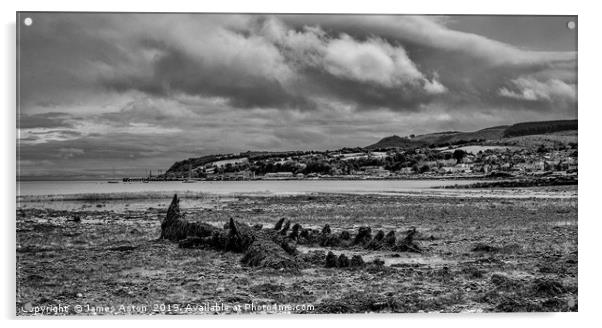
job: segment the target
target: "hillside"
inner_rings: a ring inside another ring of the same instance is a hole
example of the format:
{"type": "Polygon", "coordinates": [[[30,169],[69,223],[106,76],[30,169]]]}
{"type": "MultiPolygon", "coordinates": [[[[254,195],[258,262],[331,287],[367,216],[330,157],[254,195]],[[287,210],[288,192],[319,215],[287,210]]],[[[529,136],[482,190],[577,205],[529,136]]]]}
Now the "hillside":
{"type": "Polygon", "coordinates": [[[187,159],[175,162],[166,172],[167,173],[185,174],[191,169],[193,170],[197,168],[213,162],[226,160],[230,160],[242,158],[247,158],[250,160],[260,160],[280,156],[286,157],[291,156],[298,156],[313,153],[313,151],[284,151],[280,152],[258,151],[247,151],[247,152],[236,154],[224,154],[210,155],[187,159]]]}
{"type": "Polygon", "coordinates": [[[410,139],[406,137],[392,136],[383,138],[378,142],[364,148],[368,149],[405,148],[410,148],[428,145],[439,146],[450,144],[457,144],[470,142],[489,141],[498,141],[508,138],[532,135],[539,135],[550,134],[562,131],[577,130],[577,120],[561,120],[557,121],[548,121],[519,123],[508,126],[499,126],[487,128],[472,132],[460,132],[456,131],[442,132],[420,135],[410,139]]]}
{"type": "Polygon", "coordinates": [[[414,139],[410,139],[406,137],[400,137],[396,135],[392,136],[383,138],[378,142],[372,145],[366,147],[364,148],[372,150],[374,149],[397,148],[411,148],[427,144],[421,141],[414,141],[414,139]]]}
{"type": "MultiPolygon", "coordinates": [[[[403,137],[396,135],[385,137],[376,143],[363,148],[343,148],[334,152],[340,155],[345,154],[363,153],[367,151],[390,149],[396,149],[405,150],[417,148],[470,144],[518,146],[532,149],[536,149],[541,146],[559,148],[563,145],[577,144],[577,120],[567,120],[564,121],[528,122],[505,126],[496,126],[471,132],[447,131],[407,137],[403,137]]],[[[174,176],[187,176],[189,171],[212,163],[240,159],[247,163],[261,162],[253,167],[258,174],[263,174],[267,172],[290,171],[298,170],[297,164],[301,163],[313,171],[323,169],[327,172],[325,164],[321,162],[333,158],[329,151],[248,151],[243,153],[231,154],[219,154],[187,159],[175,162],[165,173],[174,176]],[[293,165],[282,162],[282,158],[288,158],[293,165]]],[[[249,168],[249,164],[239,164],[234,161],[229,170],[236,171],[249,168]]],[[[352,167],[342,167],[342,170],[356,170],[352,167]]]]}
{"type": "Polygon", "coordinates": [[[504,137],[514,137],[530,135],[548,134],[561,131],[576,130],[578,129],[578,124],[577,120],[560,120],[556,121],[532,122],[519,123],[512,126],[505,130],[504,137]]]}

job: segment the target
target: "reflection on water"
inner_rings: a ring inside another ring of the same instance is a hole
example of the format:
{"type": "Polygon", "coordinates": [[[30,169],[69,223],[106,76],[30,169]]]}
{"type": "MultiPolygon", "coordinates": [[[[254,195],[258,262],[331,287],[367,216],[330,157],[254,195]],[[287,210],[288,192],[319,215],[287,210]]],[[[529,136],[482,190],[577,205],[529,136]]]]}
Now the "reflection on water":
{"type": "Polygon", "coordinates": [[[194,192],[216,194],[247,193],[262,194],[283,194],[318,193],[322,192],[331,193],[358,193],[410,191],[434,187],[458,184],[469,184],[477,181],[471,180],[291,180],[256,180],[252,181],[202,181],[195,183],[183,183],[175,181],[165,182],[135,183],[123,183],[111,184],[104,181],[27,181],[17,182],[17,196],[40,195],[69,195],[93,193],[129,193],[152,192],[194,192]]]}

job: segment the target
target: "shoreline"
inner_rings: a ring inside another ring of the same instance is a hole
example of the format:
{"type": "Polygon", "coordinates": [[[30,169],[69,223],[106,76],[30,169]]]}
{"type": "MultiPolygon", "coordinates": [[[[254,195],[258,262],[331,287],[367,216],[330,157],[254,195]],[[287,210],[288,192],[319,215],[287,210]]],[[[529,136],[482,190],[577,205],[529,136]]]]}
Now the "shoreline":
{"type": "Polygon", "coordinates": [[[473,187],[469,185],[463,186],[435,187],[409,190],[387,191],[358,191],[336,192],[283,192],[279,193],[265,192],[241,192],[219,193],[188,191],[178,191],[146,192],[142,191],[136,192],[79,193],[69,194],[27,195],[16,195],[16,203],[71,202],[109,202],[164,201],[170,199],[175,194],[184,199],[195,200],[200,200],[241,197],[258,198],[275,198],[305,196],[348,196],[352,197],[369,196],[414,197],[434,197],[443,198],[447,197],[486,198],[515,198],[519,199],[530,198],[578,198],[577,185],[500,187],[473,187]]]}

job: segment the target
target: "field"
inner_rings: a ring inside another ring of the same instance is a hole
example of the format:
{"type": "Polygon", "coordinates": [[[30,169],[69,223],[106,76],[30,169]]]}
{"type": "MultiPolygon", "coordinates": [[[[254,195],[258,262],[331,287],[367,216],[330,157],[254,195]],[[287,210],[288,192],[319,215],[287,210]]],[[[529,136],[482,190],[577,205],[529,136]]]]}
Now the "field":
{"type": "Polygon", "coordinates": [[[570,131],[564,131],[547,134],[537,135],[531,135],[512,137],[486,142],[489,144],[512,145],[512,146],[536,149],[542,145],[548,148],[552,148],[563,147],[572,144],[578,144],[578,134],[576,130],[572,130],[570,131]]]}
{"type": "Polygon", "coordinates": [[[417,229],[417,242],[424,252],[416,253],[369,250],[362,247],[298,247],[301,256],[315,255],[319,259],[329,250],[336,254],[361,255],[366,263],[364,268],[326,268],[320,260],[307,262],[298,272],[240,265],[241,254],[204,249],[182,249],[175,243],[158,239],[169,200],[154,200],[153,207],[132,209],[112,207],[113,200],[87,200],[76,210],[52,209],[42,203],[17,207],[17,315],[32,315],[43,306],[68,306],[65,315],[128,314],[189,314],[264,313],[458,312],[577,311],[577,227],[577,209],[576,186],[538,188],[550,197],[501,197],[492,192],[482,197],[456,197],[445,194],[418,193],[414,195],[356,195],[322,194],[283,196],[240,196],[224,198],[212,197],[181,207],[187,218],[196,219],[221,227],[232,217],[241,222],[271,228],[282,216],[304,226],[319,229],[328,223],[334,232],[348,231],[354,235],[360,226],[370,226],[373,232],[395,230],[401,237],[411,226],[417,229]]]}

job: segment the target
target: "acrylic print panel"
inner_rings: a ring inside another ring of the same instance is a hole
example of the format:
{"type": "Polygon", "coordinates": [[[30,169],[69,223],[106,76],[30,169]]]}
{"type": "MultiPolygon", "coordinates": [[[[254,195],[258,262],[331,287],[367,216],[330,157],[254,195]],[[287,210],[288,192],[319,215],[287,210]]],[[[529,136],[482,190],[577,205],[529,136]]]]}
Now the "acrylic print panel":
{"type": "Polygon", "coordinates": [[[577,258],[577,16],[467,16],[108,13],[21,12],[17,14],[18,66],[16,258],[16,315],[46,315],[182,314],[186,315],[291,313],[296,314],[364,313],[578,311],[577,258]]]}

